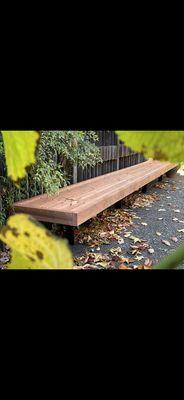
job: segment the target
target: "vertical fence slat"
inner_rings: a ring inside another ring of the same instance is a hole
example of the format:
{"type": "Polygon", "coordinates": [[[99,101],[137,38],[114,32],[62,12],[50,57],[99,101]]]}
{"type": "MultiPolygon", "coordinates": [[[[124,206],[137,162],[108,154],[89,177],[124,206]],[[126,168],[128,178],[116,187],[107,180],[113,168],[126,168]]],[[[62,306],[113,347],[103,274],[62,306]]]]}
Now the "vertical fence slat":
{"type": "Polygon", "coordinates": [[[112,131],[97,131],[98,139],[97,146],[100,148],[103,160],[103,164],[99,163],[94,167],[90,167],[88,166],[82,170],[80,166],[74,168],[74,177],[73,181],[74,183],[78,182],[98,176],[124,168],[137,164],[141,162],[145,161],[144,157],[141,155],[132,151],[130,148],[126,147],[124,143],[121,141],[116,133],[112,131]]]}

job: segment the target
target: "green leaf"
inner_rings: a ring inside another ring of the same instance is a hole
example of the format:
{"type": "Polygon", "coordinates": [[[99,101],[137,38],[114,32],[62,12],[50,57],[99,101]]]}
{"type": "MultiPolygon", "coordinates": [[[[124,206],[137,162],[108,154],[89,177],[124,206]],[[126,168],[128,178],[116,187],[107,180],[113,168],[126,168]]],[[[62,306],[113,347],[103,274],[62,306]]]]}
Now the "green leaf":
{"type": "Polygon", "coordinates": [[[184,161],[184,131],[116,131],[122,141],[124,141],[126,145],[136,151],[144,154],[147,158],[151,158],[165,161],[163,160],[179,163],[184,161]]]}
{"type": "Polygon", "coordinates": [[[0,233],[0,239],[10,247],[12,251],[12,258],[8,268],[15,269],[19,268],[24,269],[72,269],[73,263],[72,256],[65,240],[61,240],[56,238],[40,224],[28,216],[23,214],[20,214],[10,217],[5,227],[3,227],[0,233]]]}
{"type": "Polygon", "coordinates": [[[37,144],[39,137],[39,133],[35,131],[2,131],[3,138],[5,149],[5,154],[7,166],[8,176],[17,183],[21,179],[26,176],[26,169],[36,162],[36,156],[35,158],[37,144]]]}

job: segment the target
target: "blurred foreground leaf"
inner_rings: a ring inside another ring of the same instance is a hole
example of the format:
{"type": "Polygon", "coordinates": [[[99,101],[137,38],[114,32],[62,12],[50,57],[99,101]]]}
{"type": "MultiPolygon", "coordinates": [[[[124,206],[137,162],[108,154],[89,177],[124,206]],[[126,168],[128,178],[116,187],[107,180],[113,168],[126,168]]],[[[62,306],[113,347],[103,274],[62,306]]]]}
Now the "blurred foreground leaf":
{"type": "Polygon", "coordinates": [[[6,162],[7,166],[8,175],[13,181],[17,182],[21,179],[25,177],[27,172],[26,169],[36,162],[36,150],[37,144],[39,137],[39,133],[35,131],[2,131],[3,138],[5,149],[6,162]]]}
{"type": "Polygon", "coordinates": [[[12,251],[12,258],[8,268],[13,269],[72,269],[73,262],[71,253],[65,241],[54,237],[51,233],[44,228],[38,223],[27,215],[20,214],[10,217],[6,226],[2,228],[0,235],[0,239],[10,247],[12,251]]]}
{"type": "Polygon", "coordinates": [[[134,150],[140,153],[143,153],[147,158],[151,158],[159,160],[175,162],[179,163],[184,161],[184,131],[116,131],[122,141],[124,141],[126,145],[130,147],[134,150]]]}

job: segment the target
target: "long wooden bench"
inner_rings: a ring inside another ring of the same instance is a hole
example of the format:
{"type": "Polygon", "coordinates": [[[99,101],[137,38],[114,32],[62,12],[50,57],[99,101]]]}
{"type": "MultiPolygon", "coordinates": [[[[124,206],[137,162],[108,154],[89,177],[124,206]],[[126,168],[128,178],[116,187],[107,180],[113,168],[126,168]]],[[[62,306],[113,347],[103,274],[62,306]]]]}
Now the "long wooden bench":
{"type": "Polygon", "coordinates": [[[26,213],[32,216],[37,220],[42,221],[61,224],[65,226],[76,227],[80,225],[91,218],[95,217],[96,215],[139,189],[144,188],[151,182],[162,176],[170,171],[177,169],[177,164],[172,164],[169,162],[163,162],[150,160],[131,167],[106,174],[92,179],[63,188],[56,195],[50,196],[45,194],[26,200],[20,201],[14,204],[14,209],[16,213],[26,213]]]}

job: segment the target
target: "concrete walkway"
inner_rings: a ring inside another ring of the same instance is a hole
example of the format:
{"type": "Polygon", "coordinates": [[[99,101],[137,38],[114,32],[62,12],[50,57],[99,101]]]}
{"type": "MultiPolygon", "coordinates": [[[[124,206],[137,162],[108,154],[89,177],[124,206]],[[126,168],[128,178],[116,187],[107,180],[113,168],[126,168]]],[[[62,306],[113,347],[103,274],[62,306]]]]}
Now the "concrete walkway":
{"type": "MultiPolygon", "coordinates": [[[[184,240],[184,176],[177,174],[172,178],[164,177],[163,181],[150,186],[146,194],[147,195],[155,196],[156,199],[152,204],[144,205],[144,207],[134,208],[130,205],[124,205],[122,209],[132,216],[133,225],[129,226],[118,234],[122,239],[114,240],[109,244],[97,244],[94,247],[92,242],[92,247],[85,243],[81,244],[78,243],[73,246],[73,253],[76,258],[75,265],[91,265],[92,268],[109,268],[107,267],[118,268],[122,263],[121,258],[130,259],[130,264],[133,269],[145,263],[149,266],[157,263],[165,256],[176,249],[184,240]],[[116,257],[112,257],[112,261],[110,262],[112,254],[121,255],[120,260],[116,257]],[[145,240],[146,246],[142,246],[138,240],[145,240]],[[94,256],[88,257],[88,253],[94,253],[94,256]],[[140,251],[135,248],[140,245],[140,251]],[[104,259],[98,255],[105,255],[104,259]],[[100,262],[92,262],[96,259],[100,262]],[[135,246],[134,250],[131,246],[135,246]],[[119,252],[115,250],[119,248],[119,252]],[[135,251],[133,256],[131,253],[135,251]],[[107,257],[108,262],[105,263],[107,257]]],[[[87,224],[88,233],[90,237],[90,224],[87,224]]],[[[140,194],[138,204],[141,197],[145,194],[140,194]]]]}

